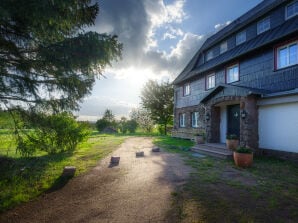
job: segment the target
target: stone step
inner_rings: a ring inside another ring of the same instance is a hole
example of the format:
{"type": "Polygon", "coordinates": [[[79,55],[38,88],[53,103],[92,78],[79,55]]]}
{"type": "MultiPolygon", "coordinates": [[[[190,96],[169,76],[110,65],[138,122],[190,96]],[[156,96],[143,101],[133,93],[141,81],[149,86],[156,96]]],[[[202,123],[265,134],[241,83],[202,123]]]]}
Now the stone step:
{"type": "Polygon", "coordinates": [[[231,159],[233,155],[233,152],[225,148],[221,145],[207,144],[199,144],[191,148],[191,151],[215,157],[225,159],[231,159]],[[214,147],[215,146],[217,147],[214,147]]]}

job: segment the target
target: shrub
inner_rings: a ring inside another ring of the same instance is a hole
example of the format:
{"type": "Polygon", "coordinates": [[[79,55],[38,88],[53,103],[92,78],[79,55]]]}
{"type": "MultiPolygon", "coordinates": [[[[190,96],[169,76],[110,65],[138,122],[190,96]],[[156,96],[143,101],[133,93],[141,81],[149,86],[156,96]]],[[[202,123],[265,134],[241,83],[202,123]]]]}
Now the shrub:
{"type": "Polygon", "coordinates": [[[29,156],[33,154],[37,149],[44,151],[50,154],[61,152],[68,150],[74,150],[79,142],[85,140],[90,133],[88,126],[84,123],[78,123],[71,114],[65,113],[53,114],[55,115],[38,114],[33,117],[29,115],[24,117],[26,122],[31,121],[31,125],[34,130],[22,130],[18,132],[17,137],[17,151],[23,156],[29,156]]]}
{"type": "Polygon", "coordinates": [[[238,147],[236,150],[237,153],[242,153],[249,154],[253,153],[252,149],[245,147],[238,147]]]}
{"type": "Polygon", "coordinates": [[[238,138],[239,137],[235,134],[228,134],[226,137],[226,139],[231,140],[237,140],[238,138]]]}

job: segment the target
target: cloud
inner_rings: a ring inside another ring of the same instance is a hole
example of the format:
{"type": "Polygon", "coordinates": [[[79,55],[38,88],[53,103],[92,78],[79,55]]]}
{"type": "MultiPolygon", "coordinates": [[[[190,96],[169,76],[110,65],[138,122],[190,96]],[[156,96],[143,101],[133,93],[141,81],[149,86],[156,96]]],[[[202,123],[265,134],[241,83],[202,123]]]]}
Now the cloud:
{"type": "Polygon", "coordinates": [[[113,98],[114,97],[108,96],[92,96],[85,99],[82,107],[79,113],[77,114],[80,118],[80,119],[88,117],[89,120],[96,120],[102,117],[106,109],[110,109],[116,117],[117,118],[119,118],[123,116],[127,116],[128,115],[132,108],[136,108],[138,104],[135,104],[125,101],[113,98]]]}
{"type": "Polygon", "coordinates": [[[227,22],[221,24],[221,23],[215,25],[214,28],[217,32],[218,31],[225,27],[231,23],[231,21],[227,21],[227,22]]]}

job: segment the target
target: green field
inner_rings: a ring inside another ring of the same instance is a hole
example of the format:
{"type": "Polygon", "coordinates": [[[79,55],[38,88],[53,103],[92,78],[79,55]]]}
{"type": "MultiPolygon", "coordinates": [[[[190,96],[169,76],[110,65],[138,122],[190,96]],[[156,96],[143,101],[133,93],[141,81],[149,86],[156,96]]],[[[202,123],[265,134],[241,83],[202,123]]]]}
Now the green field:
{"type": "Polygon", "coordinates": [[[81,143],[75,151],[62,153],[53,155],[48,155],[44,152],[38,152],[35,156],[28,158],[24,158],[15,152],[15,145],[11,134],[6,130],[2,130],[0,133],[1,146],[0,144],[0,213],[16,205],[30,200],[42,193],[48,190],[58,188],[65,183],[65,179],[60,176],[64,167],[69,165],[76,166],[76,176],[88,170],[96,165],[100,159],[106,156],[114,150],[119,145],[124,141],[125,137],[121,136],[103,135],[94,134],[89,138],[87,142],[81,143]]]}

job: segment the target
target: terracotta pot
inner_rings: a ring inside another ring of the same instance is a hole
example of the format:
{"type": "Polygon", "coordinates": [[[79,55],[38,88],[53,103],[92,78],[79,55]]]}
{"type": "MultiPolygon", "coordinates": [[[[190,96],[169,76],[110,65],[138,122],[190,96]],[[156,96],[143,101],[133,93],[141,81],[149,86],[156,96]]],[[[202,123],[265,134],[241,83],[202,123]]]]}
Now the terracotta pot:
{"type": "Polygon", "coordinates": [[[226,139],[226,145],[228,149],[232,150],[236,150],[239,145],[239,140],[237,139],[226,139]]]}
{"type": "Polygon", "coordinates": [[[234,152],[233,155],[235,164],[240,167],[246,168],[244,167],[250,167],[252,165],[253,159],[253,153],[249,154],[250,153],[242,153],[234,152]]]}
{"type": "Polygon", "coordinates": [[[204,136],[196,136],[194,137],[196,144],[203,144],[204,142],[204,136]]]}

